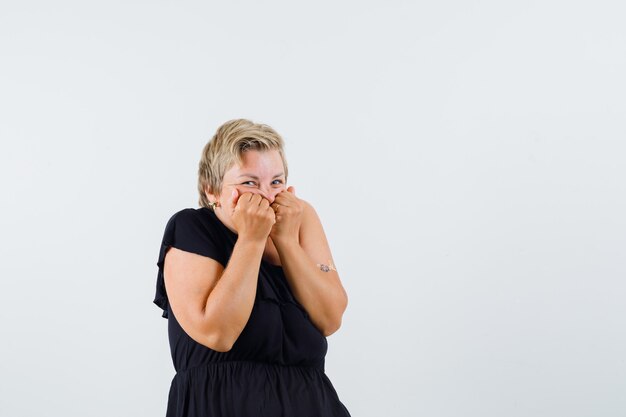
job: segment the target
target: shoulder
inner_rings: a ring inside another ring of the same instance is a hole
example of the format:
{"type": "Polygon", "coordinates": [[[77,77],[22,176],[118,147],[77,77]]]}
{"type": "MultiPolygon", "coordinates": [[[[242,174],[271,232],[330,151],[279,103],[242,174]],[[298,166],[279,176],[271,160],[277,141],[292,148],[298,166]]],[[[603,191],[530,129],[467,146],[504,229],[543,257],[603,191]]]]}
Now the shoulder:
{"type": "Polygon", "coordinates": [[[182,250],[210,257],[219,261],[225,264],[225,249],[227,241],[225,237],[215,222],[215,219],[206,211],[211,209],[198,208],[183,208],[173,214],[167,224],[164,239],[164,245],[169,246],[173,246],[182,250]]]}
{"type": "Polygon", "coordinates": [[[325,239],[324,229],[320,218],[313,205],[307,201],[301,199],[302,207],[302,219],[299,236],[300,242],[309,241],[309,243],[318,242],[322,239],[325,239]]]}
{"type": "Polygon", "coordinates": [[[202,223],[206,224],[210,219],[207,214],[203,212],[203,208],[198,209],[192,208],[183,208],[173,214],[169,219],[169,223],[202,223]]]}
{"type": "Polygon", "coordinates": [[[171,215],[166,225],[166,234],[169,234],[173,238],[177,237],[180,239],[188,235],[197,235],[214,234],[216,227],[210,215],[202,208],[198,209],[192,208],[183,208],[171,215]]]}
{"type": "Polygon", "coordinates": [[[302,208],[304,216],[305,215],[309,215],[316,214],[315,208],[313,207],[311,203],[305,200],[300,198],[300,202],[302,203],[302,208]]]}
{"type": "Polygon", "coordinates": [[[307,200],[300,199],[300,200],[302,204],[302,211],[303,221],[307,222],[320,223],[321,223],[320,219],[314,207],[310,202],[306,201],[307,200]]]}
{"type": "Polygon", "coordinates": [[[190,208],[183,208],[176,212],[170,217],[174,218],[178,218],[189,219],[198,218],[199,210],[200,209],[190,208]]]}

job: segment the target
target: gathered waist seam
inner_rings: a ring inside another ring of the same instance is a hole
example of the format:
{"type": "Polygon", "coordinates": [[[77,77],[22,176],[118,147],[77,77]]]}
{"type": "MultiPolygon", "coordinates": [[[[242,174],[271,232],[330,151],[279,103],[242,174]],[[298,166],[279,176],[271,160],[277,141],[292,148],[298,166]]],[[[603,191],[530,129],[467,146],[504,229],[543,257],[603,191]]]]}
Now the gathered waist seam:
{"type": "Polygon", "coordinates": [[[264,362],[248,360],[225,360],[227,361],[212,362],[205,364],[178,370],[177,373],[178,374],[184,373],[198,369],[228,364],[234,364],[238,363],[247,364],[252,364],[264,366],[270,366],[288,368],[297,368],[312,369],[320,371],[324,370],[318,366],[314,365],[293,365],[283,364],[272,362],[264,362]]]}

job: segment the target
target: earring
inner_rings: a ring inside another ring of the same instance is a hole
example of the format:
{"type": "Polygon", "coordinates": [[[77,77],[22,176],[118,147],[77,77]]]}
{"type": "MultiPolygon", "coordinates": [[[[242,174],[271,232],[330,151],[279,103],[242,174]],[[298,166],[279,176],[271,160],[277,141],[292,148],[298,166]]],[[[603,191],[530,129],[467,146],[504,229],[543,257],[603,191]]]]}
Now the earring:
{"type": "Polygon", "coordinates": [[[212,210],[213,209],[215,212],[215,207],[219,207],[219,203],[217,202],[210,202],[208,203],[212,210]]]}

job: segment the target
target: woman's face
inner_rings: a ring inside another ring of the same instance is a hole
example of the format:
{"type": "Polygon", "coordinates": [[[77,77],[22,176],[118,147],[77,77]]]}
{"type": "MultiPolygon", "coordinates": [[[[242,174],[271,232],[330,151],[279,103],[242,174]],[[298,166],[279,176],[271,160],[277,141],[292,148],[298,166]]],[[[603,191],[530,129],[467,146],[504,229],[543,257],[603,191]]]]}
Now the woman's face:
{"type": "Polygon", "coordinates": [[[231,197],[233,189],[237,189],[239,192],[238,196],[246,192],[258,194],[267,199],[270,204],[273,203],[275,196],[287,188],[285,181],[284,169],[281,156],[277,150],[264,151],[252,150],[248,150],[243,153],[243,163],[240,167],[236,164],[227,171],[224,176],[221,195],[219,198],[219,211],[229,217],[237,203],[233,203],[231,197]]]}

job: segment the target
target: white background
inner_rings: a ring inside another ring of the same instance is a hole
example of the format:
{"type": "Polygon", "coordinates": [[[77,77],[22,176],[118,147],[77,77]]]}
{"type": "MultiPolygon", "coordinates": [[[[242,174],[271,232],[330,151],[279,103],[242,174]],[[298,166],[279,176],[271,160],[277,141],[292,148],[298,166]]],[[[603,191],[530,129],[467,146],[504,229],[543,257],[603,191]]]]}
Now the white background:
{"type": "Polygon", "coordinates": [[[626,412],[626,219],[626,117],[626,29],[622,2],[539,1],[486,1],[216,2],[168,1],[3,1],[0,7],[1,275],[0,416],[163,416],[173,371],[167,338],[167,322],[153,302],[159,246],[167,218],[184,207],[197,207],[196,176],[201,149],[222,122],[241,117],[273,126],[285,139],[291,184],[298,195],[313,204],[323,222],[349,301],[341,329],[330,337],[325,370],[352,416],[515,417],[520,416],[623,416],[626,412]]]}

